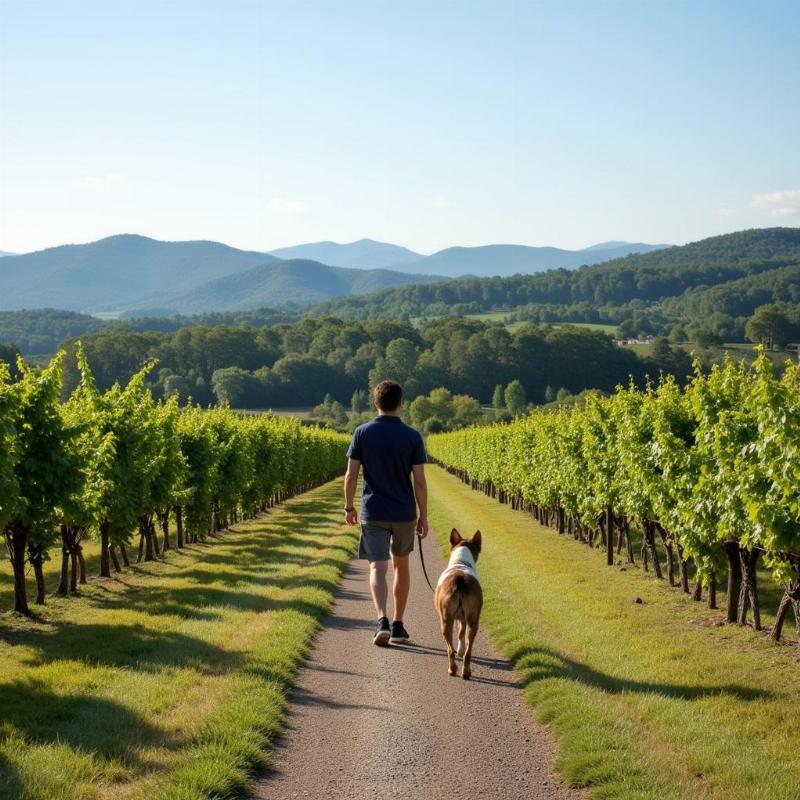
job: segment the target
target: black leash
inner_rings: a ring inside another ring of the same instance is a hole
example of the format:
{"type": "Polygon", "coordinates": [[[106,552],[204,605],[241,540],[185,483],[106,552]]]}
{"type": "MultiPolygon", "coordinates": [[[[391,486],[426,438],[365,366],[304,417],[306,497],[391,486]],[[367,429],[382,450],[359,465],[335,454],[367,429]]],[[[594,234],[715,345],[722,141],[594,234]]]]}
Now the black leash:
{"type": "Polygon", "coordinates": [[[422,541],[422,537],[418,535],[419,553],[423,572],[424,576],[429,587],[431,591],[435,591],[429,579],[425,564],[423,552],[422,541]]]}

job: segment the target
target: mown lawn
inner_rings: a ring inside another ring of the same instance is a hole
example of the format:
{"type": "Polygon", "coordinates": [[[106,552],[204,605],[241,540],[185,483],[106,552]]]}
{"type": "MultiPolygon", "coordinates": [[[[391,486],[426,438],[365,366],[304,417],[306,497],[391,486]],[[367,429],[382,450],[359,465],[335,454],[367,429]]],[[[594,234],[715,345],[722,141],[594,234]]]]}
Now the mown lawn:
{"type": "Polygon", "coordinates": [[[558,746],[557,768],[569,784],[588,787],[591,798],[718,800],[797,800],[800,796],[800,651],[792,641],[794,625],[786,626],[790,644],[776,646],[751,629],[719,624],[722,612],[710,610],[638,570],[606,567],[601,554],[536,524],[532,518],[469,489],[435,466],[429,470],[432,524],[443,547],[453,525],[468,535],[480,527],[485,538],[479,569],[486,597],[482,623],[500,650],[515,663],[527,687],[526,697],[539,719],[550,725],[558,746]]]}
{"type": "MultiPolygon", "coordinates": [[[[170,552],[165,560],[133,567],[111,580],[92,580],[79,597],[51,598],[35,620],[21,619],[4,610],[0,615],[0,798],[32,800],[115,799],[179,800],[226,797],[244,787],[252,770],[265,765],[265,750],[280,726],[293,673],[330,601],[354,544],[354,534],[341,526],[341,481],[336,481],[300,497],[205,544],[170,552]]],[[[89,558],[89,572],[97,572],[93,558],[89,558]]],[[[6,593],[0,601],[8,608],[6,593]]]]}

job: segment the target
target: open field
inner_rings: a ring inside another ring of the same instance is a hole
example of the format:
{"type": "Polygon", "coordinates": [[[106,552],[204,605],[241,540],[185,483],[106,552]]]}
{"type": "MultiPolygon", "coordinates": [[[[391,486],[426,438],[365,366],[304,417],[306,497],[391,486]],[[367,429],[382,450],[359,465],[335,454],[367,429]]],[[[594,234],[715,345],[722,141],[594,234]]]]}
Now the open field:
{"type": "MultiPolygon", "coordinates": [[[[701,355],[719,362],[723,361],[726,356],[738,360],[744,359],[749,362],[755,361],[756,356],[755,343],[728,343],[703,350],[696,342],[679,342],[674,345],[680,347],[688,353],[701,355]]],[[[797,360],[797,349],[764,351],[768,358],[779,364],[788,359],[797,360]]],[[[643,358],[652,354],[653,344],[631,344],[624,346],[643,358]]]]}
{"type": "MultiPolygon", "coordinates": [[[[514,314],[516,310],[512,309],[511,310],[476,313],[472,314],[465,314],[464,318],[490,322],[504,323],[506,319],[514,314]]],[[[566,325],[585,328],[592,330],[598,330],[613,336],[616,331],[616,325],[599,323],[573,322],[567,323],[543,323],[555,327],[562,327],[566,325]]],[[[512,321],[505,323],[506,328],[511,331],[527,323],[519,321],[512,321]]],[[[418,326],[424,321],[435,319],[438,317],[430,316],[432,317],[415,317],[411,318],[412,323],[418,326]]]]}
{"type": "Polygon", "coordinates": [[[566,325],[600,331],[609,335],[615,336],[617,326],[612,324],[580,322],[571,322],[569,323],[552,323],[553,327],[562,327],[566,325]]]}
{"type": "MultiPolygon", "coordinates": [[[[51,598],[33,621],[9,614],[8,579],[3,566],[0,626],[0,703],[4,727],[0,728],[0,797],[41,800],[228,797],[244,785],[252,769],[265,765],[265,751],[279,727],[293,673],[329,603],[354,544],[354,535],[341,527],[339,480],[295,499],[206,543],[170,551],[166,559],[132,567],[113,579],[91,580],[78,597],[51,598]]],[[[96,562],[90,550],[89,571],[96,574],[96,562]]]]}
{"type": "Polygon", "coordinates": [[[796,644],[774,645],[748,628],[719,624],[723,612],[710,610],[636,569],[603,568],[600,554],[535,523],[531,517],[472,490],[439,468],[431,468],[429,480],[432,500],[431,521],[442,545],[453,525],[469,536],[478,527],[484,535],[484,550],[478,566],[487,599],[482,622],[503,654],[514,662],[527,684],[526,698],[538,717],[551,725],[558,747],[557,769],[570,783],[589,787],[592,798],[684,798],[694,800],[771,800],[800,797],[800,722],[796,710],[800,687],[799,653],[796,644]]]}

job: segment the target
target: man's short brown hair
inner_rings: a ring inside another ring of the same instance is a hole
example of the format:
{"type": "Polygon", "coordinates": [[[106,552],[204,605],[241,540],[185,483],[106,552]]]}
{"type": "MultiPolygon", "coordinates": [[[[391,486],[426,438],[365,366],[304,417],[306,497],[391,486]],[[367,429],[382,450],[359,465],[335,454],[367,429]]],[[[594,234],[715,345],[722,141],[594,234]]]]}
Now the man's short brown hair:
{"type": "Polygon", "coordinates": [[[390,380],[383,380],[376,385],[373,391],[373,400],[378,409],[384,412],[391,412],[395,411],[399,408],[402,398],[402,388],[397,382],[390,380]]]}

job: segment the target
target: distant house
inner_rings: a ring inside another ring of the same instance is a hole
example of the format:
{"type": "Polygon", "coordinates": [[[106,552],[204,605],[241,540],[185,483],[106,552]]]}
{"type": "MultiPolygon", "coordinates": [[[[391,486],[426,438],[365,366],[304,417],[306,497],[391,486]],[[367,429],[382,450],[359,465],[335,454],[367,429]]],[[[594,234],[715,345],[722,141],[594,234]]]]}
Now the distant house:
{"type": "Polygon", "coordinates": [[[653,335],[649,335],[642,339],[638,338],[629,338],[615,339],[614,343],[620,346],[635,345],[652,344],[655,338],[653,335]]]}

